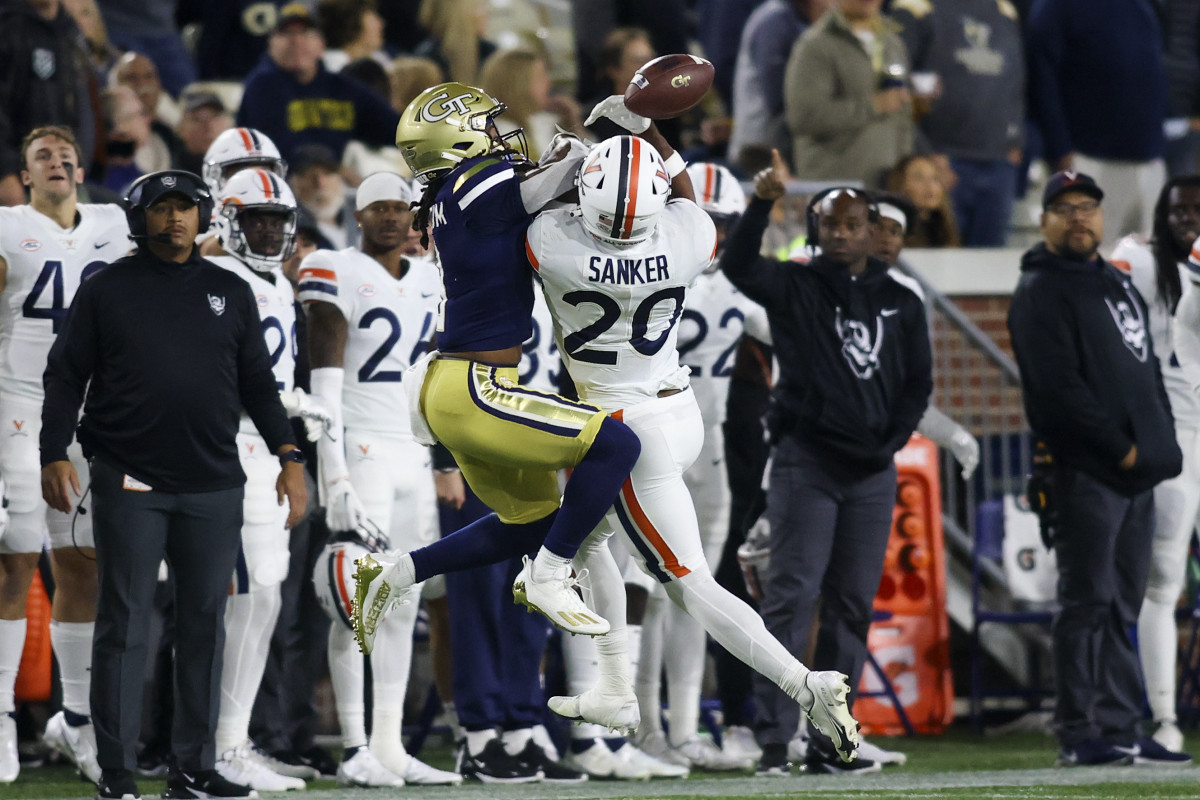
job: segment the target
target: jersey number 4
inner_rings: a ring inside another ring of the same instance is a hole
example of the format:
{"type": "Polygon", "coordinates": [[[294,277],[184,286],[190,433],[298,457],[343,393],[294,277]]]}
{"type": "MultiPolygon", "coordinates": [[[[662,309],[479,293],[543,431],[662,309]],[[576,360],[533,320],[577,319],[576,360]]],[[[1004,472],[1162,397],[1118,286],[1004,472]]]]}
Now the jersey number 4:
{"type": "MultiPolygon", "coordinates": [[[[364,314],[358,325],[358,329],[368,329],[378,320],[384,320],[390,328],[387,337],[362,365],[358,372],[359,383],[376,382],[401,382],[403,373],[401,370],[380,370],[379,366],[390,355],[392,350],[401,338],[401,324],[395,313],[388,308],[376,307],[364,314]]],[[[426,351],[434,317],[433,312],[426,312],[418,339],[409,358],[409,363],[413,363],[426,351]]]]}
{"type": "MultiPolygon", "coordinates": [[[[25,318],[34,319],[48,319],[52,321],[52,332],[57,334],[67,313],[68,307],[65,297],[63,271],[63,262],[58,260],[47,260],[22,304],[22,313],[25,318]],[[48,288],[50,292],[49,303],[45,305],[38,305],[48,288]]],[[[88,264],[80,273],[80,284],[108,262],[96,261],[88,264]]]]}
{"type": "MultiPolygon", "coordinates": [[[[659,352],[664,345],[683,308],[685,289],[681,287],[672,287],[655,292],[642,301],[635,310],[632,319],[632,333],[630,344],[637,352],[649,357],[659,352]],[[666,327],[656,338],[647,339],[651,313],[657,304],[668,299],[674,301],[674,309],[666,327]]],[[[618,301],[608,295],[596,291],[582,290],[569,292],[563,295],[563,300],[577,307],[585,303],[598,306],[602,312],[600,318],[580,330],[565,337],[563,341],[564,349],[575,360],[604,365],[615,365],[619,357],[616,351],[588,348],[584,346],[604,334],[620,319],[622,310],[618,301]]]]}

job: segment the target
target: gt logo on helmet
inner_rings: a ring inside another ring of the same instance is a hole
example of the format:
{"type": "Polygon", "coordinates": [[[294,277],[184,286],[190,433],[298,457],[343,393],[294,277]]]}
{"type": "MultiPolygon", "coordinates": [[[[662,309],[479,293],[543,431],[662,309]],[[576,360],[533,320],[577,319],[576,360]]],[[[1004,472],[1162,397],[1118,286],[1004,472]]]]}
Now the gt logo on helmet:
{"type": "Polygon", "coordinates": [[[466,102],[472,99],[472,95],[468,93],[450,97],[448,91],[436,95],[427,102],[420,112],[425,121],[432,122],[440,121],[455,113],[465,116],[471,112],[466,102]],[[443,111],[436,115],[430,109],[439,101],[443,111]]]}

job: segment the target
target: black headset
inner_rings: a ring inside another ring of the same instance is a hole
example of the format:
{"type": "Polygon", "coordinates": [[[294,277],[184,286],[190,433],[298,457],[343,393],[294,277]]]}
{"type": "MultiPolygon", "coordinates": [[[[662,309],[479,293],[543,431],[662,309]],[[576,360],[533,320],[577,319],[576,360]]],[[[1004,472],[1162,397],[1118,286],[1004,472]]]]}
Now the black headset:
{"type": "Polygon", "coordinates": [[[819,246],[819,214],[817,209],[822,201],[832,194],[846,192],[852,197],[864,200],[868,208],[869,221],[874,222],[878,219],[878,206],[870,194],[864,190],[850,187],[834,186],[818,191],[808,202],[805,213],[806,239],[806,245],[811,248],[819,246]]]}
{"type": "Polygon", "coordinates": [[[145,212],[149,204],[146,200],[147,193],[151,194],[149,200],[154,201],[166,193],[177,192],[186,196],[197,206],[199,213],[198,233],[204,234],[209,228],[214,208],[214,201],[206,183],[198,176],[185,170],[166,170],[145,175],[137,179],[129,188],[123,199],[131,238],[147,238],[145,212]]]}

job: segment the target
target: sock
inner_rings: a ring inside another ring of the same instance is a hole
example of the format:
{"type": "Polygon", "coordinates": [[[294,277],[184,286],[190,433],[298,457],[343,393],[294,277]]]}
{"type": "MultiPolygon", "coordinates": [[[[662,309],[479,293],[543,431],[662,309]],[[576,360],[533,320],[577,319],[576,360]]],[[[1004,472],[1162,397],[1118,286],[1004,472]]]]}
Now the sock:
{"type": "Polygon", "coordinates": [[[701,692],[706,658],[706,634],[700,623],[674,604],[666,606],[663,643],[663,660],[666,674],[668,693],[668,705],[671,715],[670,744],[676,748],[698,734],[701,692]]]}
{"type": "Polygon", "coordinates": [[[638,733],[638,741],[662,731],[662,683],[661,679],[663,658],[664,638],[663,630],[666,617],[666,608],[670,602],[664,593],[657,590],[649,594],[641,628],[638,665],[635,669],[631,652],[631,666],[635,680],[635,690],[643,716],[638,733]]]}
{"type": "Polygon", "coordinates": [[[541,547],[532,563],[530,572],[532,580],[536,582],[546,582],[552,580],[566,578],[570,573],[571,558],[565,558],[554,553],[544,546],[541,547]]]}
{"type": "Polygon", "coordinates": [[[599,680],[598,685],[604,692],[617,694],[633,692],[628,656],[628,628],[617,628],[602,636],[593,637],[596,641],[599,660],[599,680]]]}
{"type": "Polygon", "coordinates": [[[501,738],[507,753],[514,756],[519,755],[525,748],[527,744],[532,738],[532,729],[528,728],[522,728],[503,732],[501,738]]]}
{"type": "Polygon", "coordinates": [[[644,629],[642,625],[638,624],[626,624],[627,636],[628,659],[630,668],[630,675],[636,675],[640,665],[642,649],[644,629]]]}
{"type": "Polygon", "coordinates": [[[253,587],[249,593],[229,595],[225,613],[225,640],[221,681],[221,700],[215,739],[217,753],[221,754],[240,745],[248,739],[251,713],[266,664],[272,634],[281,607],[280,588],[275,587],[253,587]]]}
{"type": "Polygon", "coordinates": [[[493,564],[536,551],[543,543],[557,516],[557,512],[529,523],[511,525],[502,523],[497,515],[490,514],[431,544],[411,552],[416,581],[424,581],[433,576],[493,564]]]}
{"type": "Polygon", "coordinates": [[[378,628],[375,646],[371,657],[373,682],[372,687],[373,706],[370,748],[384,767],[402,776],[407,770],[409,757],[402,743],[401,734],[404,707],[409,679],[413,648],[413,631],[420,606],[416,602],[397,607],[378,628]]]}
{"type": "Polygon", "coordinates": [[[388,576],[393,583],[398,583],[410,586],[416,583],[416,570],[413,558],[410,553],[406,553],[400,556],[393,568],[393,574],[388,576]]]}
{"type": "Polygon", "coordinates": [[[358,648],[351,630],[338,622],[331,625],[327,650],[328,660],[338,719],[344,747],[351,756],[358,747],[366,745],[368,740],[365,727],[364,684],[364,658],[358,648]]]}
{"type": "Polygon", "coordinates": [[[0,713],[11,713],[15,712],[14,688],[26,637],[27,621],[23,618],[16,620],[0,620],[0,713]]]}
{"type": "Polygon", "coordinates": [[[1157,722],[1175,717],[1176,669],[1178,644],[1175,617],[1175,603],[1161,603],[1153,596],[1154,592],[1148,592],[1142,604],[1137,624],[1139,651],[1147,698],[1152,718],[1157,722]]]}
{"type": "Polygon", "coordinates": [[[641,446],[637,434],[613,417],[604,419],[590,448],[573,471],[565,486],[561,508],[545,539],[545,548],[565,558],[574,558],[584,540],[600,522],[616,499],[622,485],[628,477],[640,453],[641,446]]]}
{"type": "Polygon", "coordinates": [[[62,703],[64,710],[85,717],[90,716],[90,681],[94,622],[72,623],[51,620],[50,625],[50,635],[52,648],[59,665],[62,690],[62,703]]]}
{"type": "Polygon", "coordinates": [[[468,731],[466,735],[467,748],[470,755],[475,756],[479,755],[485,748],[490,741],[498,737],[495,730],[491,728],[487,728],[479,731],[468,731]]]}

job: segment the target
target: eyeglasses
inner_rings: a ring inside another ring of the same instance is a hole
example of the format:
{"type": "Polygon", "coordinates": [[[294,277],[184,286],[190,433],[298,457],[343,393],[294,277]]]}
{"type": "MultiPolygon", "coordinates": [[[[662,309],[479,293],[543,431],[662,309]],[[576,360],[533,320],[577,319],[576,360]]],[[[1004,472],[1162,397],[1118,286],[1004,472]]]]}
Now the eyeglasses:
{"type": "Polygon", "coordinates": [[[1047,210],[1056,215],[1064,217],[1069,217],[1077,212],[1083,216],[1090,216],[1096,213],[1100,207],[1100,203],[1095,200],[1090,200],[1075,204],[1064,202],[1053,203],[1047,206],[1047,210]]]}

